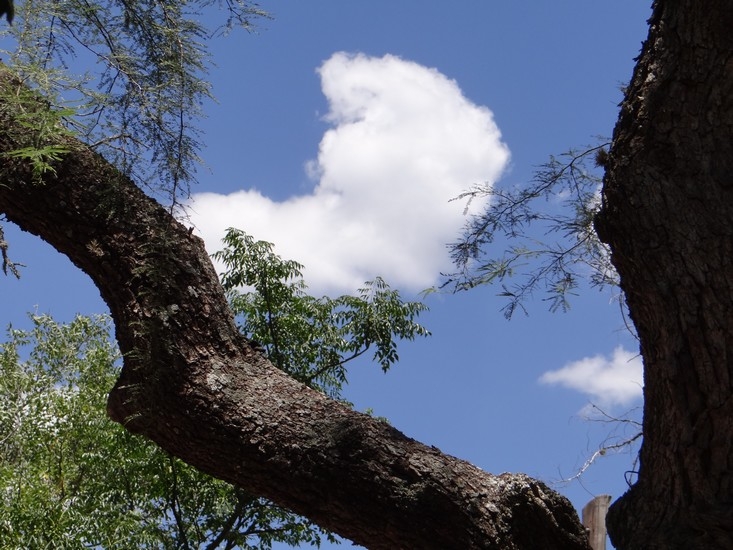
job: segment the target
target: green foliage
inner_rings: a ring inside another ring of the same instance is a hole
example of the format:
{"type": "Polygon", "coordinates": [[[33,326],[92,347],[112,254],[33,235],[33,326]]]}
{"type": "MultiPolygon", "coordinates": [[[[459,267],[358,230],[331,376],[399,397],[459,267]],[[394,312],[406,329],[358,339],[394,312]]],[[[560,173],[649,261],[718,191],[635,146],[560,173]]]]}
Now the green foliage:
{"type": "Polygon", "coordinates": [[[272,252],[272,243],[258,241],[241,231],[229,228],[224,239],[225,249],[212,255],[227,268],[221,280],[229,295],[231,305],[238,317],[242,334],[264,346],[270,360],[277,366],[297,379],[334,397],[338,397],[347,379],[346,363],[373,349],[373,360],[386,372],[398,359],[396,340],[429,335],[429,331],[414,320],[427,307],[418,302],[404,302],[397,291],[391,289],[381,277],[366,283],[356,296],[325,297],[317,298],[305,294],[307,287],[302,277],[303,266],[293,261],[284,260],[272,252]]]}
{"type": "Polygon", "coordinates": [[[64,118],[73,114],[73,110],[69,109],[48,110],[44,108],[45,102],[40,102],[37,95],[20,84],[15,90],[5,90],[5,94],[1,97],[0,112],[7,110],[11,104],[16,122],[14,138],[22,145],[16,150],[0,153],[0,157],[23,159],[30,161],[32,167],[34,179],[39,182],[42,176],[49,172],[55,173],[52,163],[61,159],[64,154],[69,152],[68,148],[60,143],[63,137],[71,134],[64,124],[64,118]]]}
{"type": "MultiPolygon", "coordinates": [[[[249,29],[254,18],[266,16],[264,12],[246,0],[192,0],[186,3],[167,0],[26,0],[17,7],[15,25],[0,27],[0,39],[12,37],[15,47],[2,55],[19,79],[49,102],[50,111],[62,117],[65,125],[124,173],[149,186],[152,181],[175,200],[178,194],[187,192],[199,160],[197,121],[202,115],[201,105],[212,96],[206,76],[211,63],[207,43],[214,34],[239,26],[249,29]],[[223,7],[224,19],[215,23],[213,28],[205,26],[200,12],[212,6],[223,7]]],[[[12,91],[0,96],[0,103],[16,101],[12,91]]],[[[45,149],[43,155],[36,153],[33,158],[47,159],[51,150],[45,149]]]]}
{"type": "Polygon", "coordinates": [[[48,172],[56,173],[51,163],[60,160],[65,153],[70,152],[66,147],[55,145],[47,145],[45,146],[34,146],[26,147],[9,152],[4,155],[10,158],[19,158],[29,160],[32,166],[34,177],[38,180],[48,172]]]}
{"type": "Polygon", "coordinates": [[[616,285],[617,279],[607,247],[598,239],[593,226],[594,217],[600,206],[600,189],[602,178],[597,169],[603,165],[606,143],[579,152],[571,150],[558,158],[553,157],[536,171],[535,178],[529,185],[510,188],[488,185],[478,186],[457,198],[470,200],[483,196],[489,199],[483,212],[470,219],[460,240],[451,245],[452,256],[458,271],[447,276],[444,286],[457,291],[469,289],[479,285],[502,283],[501,295],[510,300],[504,310],[507,319],[519,308],[526,311],[523,302],[537,290],[543,291],[552,311],[569,309],[569,296],[575,292],[581,279],[588,279],[593,286],[616,285]],[[504,282],[510,278],[514,278],[512,285],[504,282]]]}
{"type": "Polygon", "coordinates": [[[270,548],[273,542],[319,544],[323,537],[332,538],[308,522],[269,503],[201,473],[166,454],[150,442],[132,435],[105,417],[106,396],[117,375],[118,352],[109,339],[109,319],[78,317],[64,326],[45,316],[33,316],[31,330],[7,329],[7,341],[0,346],[0,548],[72,548],[95,547],[110,549],[149,548],[270,548]]]}

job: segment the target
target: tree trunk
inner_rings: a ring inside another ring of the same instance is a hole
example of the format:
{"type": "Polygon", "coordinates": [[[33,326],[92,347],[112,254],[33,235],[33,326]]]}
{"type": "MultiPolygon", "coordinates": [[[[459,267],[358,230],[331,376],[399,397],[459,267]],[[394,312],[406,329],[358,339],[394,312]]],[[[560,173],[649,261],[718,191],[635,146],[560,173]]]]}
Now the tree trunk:
{"type": "Polygon", "coordinates": [[[643,440],[637,483],[611,507],[607,522],[613,544],[620,549],[682,548],[686,549],[733,548],[733,401],[732,397],[733,333],[733,1],[656,0],[649,32],[622,107],[615,131],[603,192],[603,207],[596,224],[599,235],[611,248],[631,315],[639,335],[645,368],[643,440]]]}
{"type": "MultiPolygon", "coordinates": [[[[105,161],[82,144],[68,138],[66,145],[72,149],[41,182],[36,181],[27,162],[3,159],[0,168],[0,212],[23,229],[42,237],[92,278],[111,311],[125,367],[108,400],[109,416],[199,469],[285,506],[360,544],[371,548],[470,549],[588,549],[585,534],[569,501],[525,475],[492,476],[467,463],[412,440],[389,425],[353,411],[300,384],[273,367],[241,338],[202,241],[105,161]]],[[[16,150],[25,130],[17,124],[15,105],[0,101],[0,153],[16,150]]],[[[5,69],[0,68],[0,93],[20,86],[5,69]]]]}

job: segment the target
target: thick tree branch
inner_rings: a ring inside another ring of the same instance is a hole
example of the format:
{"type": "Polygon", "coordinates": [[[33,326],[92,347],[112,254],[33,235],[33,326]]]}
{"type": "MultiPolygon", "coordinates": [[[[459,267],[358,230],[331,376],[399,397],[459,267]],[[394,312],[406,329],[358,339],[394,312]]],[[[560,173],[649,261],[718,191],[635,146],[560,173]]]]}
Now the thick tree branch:
{"type": "MultiPolygon", "coordinates": [[[[109,416],[201,470],[283,505],[346,537],[371,548],[406,548],[587,549],[586,537],[569,502],[539,482],[522,475],[488,475],[472,465],[417,442],[384,423],[348,409],[286,376],[250,347],[239,334],[216,275],[200,239],[196,237],[98,155],[71,138],[63,138],[70,150],[39,183],[26,163],[16,159],[0,163],[0,210],[9,220],[53,245],[93,279],[111,311],[125,367],[108,400],[109,416]]],[[[19,147],[12,104],[0,104],[0,154],[19,147]]],[[[0,69],[0,90],[17,85],[7,71],[0,69]]]]}

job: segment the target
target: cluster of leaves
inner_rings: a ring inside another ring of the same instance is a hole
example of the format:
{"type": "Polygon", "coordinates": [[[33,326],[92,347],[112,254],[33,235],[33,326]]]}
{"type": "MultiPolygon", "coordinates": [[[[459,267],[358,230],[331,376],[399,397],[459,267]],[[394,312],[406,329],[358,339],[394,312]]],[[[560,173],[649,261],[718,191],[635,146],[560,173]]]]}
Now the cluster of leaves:
{"type": "MultiPolygon", "coordinates": [[[[40,94],[50,104],[49,117],[62,116],[65,124],[124,173],[141,183],[156,182],[155,189],[165,191],[175,201],[178,195],[187,193],[189,184],[194,180],[199,148],[197,122],[202,115],[201,104],[211,96],[210,86],[205,77],[211,64],[206,42],[213,34],[239,26],[249,29],[254,19],[268,14],[246,0],[192,0],[186,3],[167,0],[28,0],[20,4],[15,26],[0,29],[0,38],[11,37],[14,49],[2,52],[20,81],[40,94]],[[213,4],[220,4],[226,14],[226,19],[207,28],[200,12],[213,4]]],[[[12,93],[5,93],[0,102],[15,102],[12,93]]],[[[26,150],[21,154],[28,156],[32,150],[26,150]]]]}
{"type": "Polygon", "coordinates": [[[593,286],[617,285],[617,277],[607,246],[599,240],[593,227],[593,220],[600,206],[600,192],[602,176],[599,172],[608,143],[604,143],[579,152],[572,150],[558,157],[553,157],[538,169],[532,182],[526,186],[507,189],[493,185],[481,185],[457,197],[469,201],[479,197],[488,197],[487,205],[483,212],[470,219],[460,240],[450,245],[452,257],[458,271],[447,275],[444,286],[457,291],[498,282],[502,283],[502,295],[510,300],[503,310],[508,319],[519,308],[526,311],[522,303],[537,290],[543,291],[552,311],[569,309],[569,299],[581,280],[588,279],[593,286]],[[505,282],[513,277],[512,285],[505,282]]]}
{"type": "MultiPolygon", "coordinates": [[[[0,344],[0,537],[3,547],[60,547],[208,549],[223,548],[271,548],[273,543],[320,545],[324,538],[334,542],[333,536],[301,517],[196,470],[106,418],[106,395],[118,376],[120,356],[109,335],[110,323],[108,317],[78,317],[68,324],[58,324],[47,316],[31,316],[30,330],[7,329],[6,343],[0,344]]],[[[299,265],[272,254],[272,244],[255,241],[241,232],[229,230],[225,249],[219,255],[231,269],[223,276],[247,336],[260,339],[278,365],[312,386],[336,397],[346,381],[345,362],[375,347],[374,359],[386,370],[397,358],[395,338],[411,338],[429,333],[413,320],[425,306],[404,302],[381,279],[369,284],[355,297],[313,299],[305,294],[299,265]],[[255,289],[246,293],[239,285],[249,285],[255,289]]]]}
{"type": "Polygon", "coordinates": [[[303,266],[291,260],[284,260],[273,252],[271,243],[259,241],[239,230],[230,228],[224,239],[225,249],[214,254],[214,258],[222,262],[226,269],[222,277],[222,284],[228,293],[231,306],[238,318],[243,334],[263,346],[270,360],[277,366],[297,379],[334,397],[339,397],[343,386],[347,381],[346,363],[374,349],[373,358],[385,372],[398,360],[396,339],[413,340],[416,336],[428,336],[430,331],[416,322],[416,318],[427,306],[418,302],[404,302],[397,291],[392,289],[381,278],[365,283],[356,296],[345,295],[335,298],[324,297],[316,298],[306,294],[307,287],[302,276],[303,266]]]}
{"type": "MultiPolygon", "coordinates": [[[[34,179],[39,183],[43,175],[50,172],[55,174],[54,163],[70,150],[59,139],[70,134],[64,123],[65,117],[73,115],[74,111],[70,109],[45,110],[45,102],[39,102],[38,96],[20,84],[13,90],[12,108],[14,113],[17,142],[22,145],[17,149],[5,152],[1,156],[12,159],[23,159],[30,162],[34,179]]],[[[0,104],[0,110],[5,111],[9,105],[7,101],[0,104]]]]}

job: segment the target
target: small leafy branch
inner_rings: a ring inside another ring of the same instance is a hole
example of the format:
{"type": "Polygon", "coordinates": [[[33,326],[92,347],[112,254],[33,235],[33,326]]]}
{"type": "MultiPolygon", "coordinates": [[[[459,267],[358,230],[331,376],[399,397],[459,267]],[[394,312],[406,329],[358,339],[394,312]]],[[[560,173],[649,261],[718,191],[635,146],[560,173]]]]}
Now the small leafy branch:
{"type": "Polygon", "coordinates": [[[54,145],[48,145],[40,147],[33,147],[35,146],[26,147],[5,153],[5,157],[21,159],[30,161],[32,166],[34,179],[39,182],[43,176],[50,172],[55,174],[53,163],[61,160],[64,154],[69,152],[69,149],[62,146],[54,145]]]}
{"type": "Polygon", "coordinates": [[[544,291],[551,311],[566,310],[570,307],[569,298],[576,291],[580,279],[589,279],[593,286],[617,285],[616,272],[611,264],[609,250],[597,237],[592,223],[600,205],[600,189],[602,177],[597,168],[602,167],[607,142],[579,151],[572,150],[558,157],[553,157],[537,169],[533,181],[525,186],[507,188],[483,183],[454,199],[470,201],[485,197],[489,199],[485,210],[468,221],[461,239],[449,246],[457,271],[446,275],[442,288],[450,288],[455,291],[465,290],[481,285],[503,283],[500,295],[510,299],[503,312],[509,319],[518,308],[526,312],[523,302],[538,289],[544,291]],[[513,276],[517,282],[510,285],[504,282],[513,276]]]}
{"type": "Polygon", "coordinates": [[[226,269],[221,281],[229,296],[231,306],[240,321],[240,328],[244,335],[260,345],[272,363],[298,380],[335,398],[339,397],[342,387],[347,381],[346,364],[371,350],[375,362],[385,371],[398,361],[397,340],[411,340],[431,333],[415,320],[427,306],[418,302],[407,302],[380,277],[366,283],[355,296],[323,297],[317,298],[306,294],[307,287],[302,276],[303,265],[291,260],[284,260],[273,252],[271,243],[259,241],[239,230],[229,229],[224,239],[225,249],[213,255],[214,259],[221,261],[226,269]]]}
{"type": "Polygon", "coordinates": [[[67,127],[66,121],[75,115],[75,111],[70,108],[55,109],[51,107],[49,101],[41,98],[34,92],[20,84],[14,91],[4,89],[0,101],[3,110],[14,119],[14,125],[17,129],[14,138],[21,147],[2,153],[3,157],[30,161],[34,180],[39,183],[44,176],[50,173],[55,175],[54,163],[58,162],[70,149],[63,144],[64,138],[73,134],[67,127]]]}

